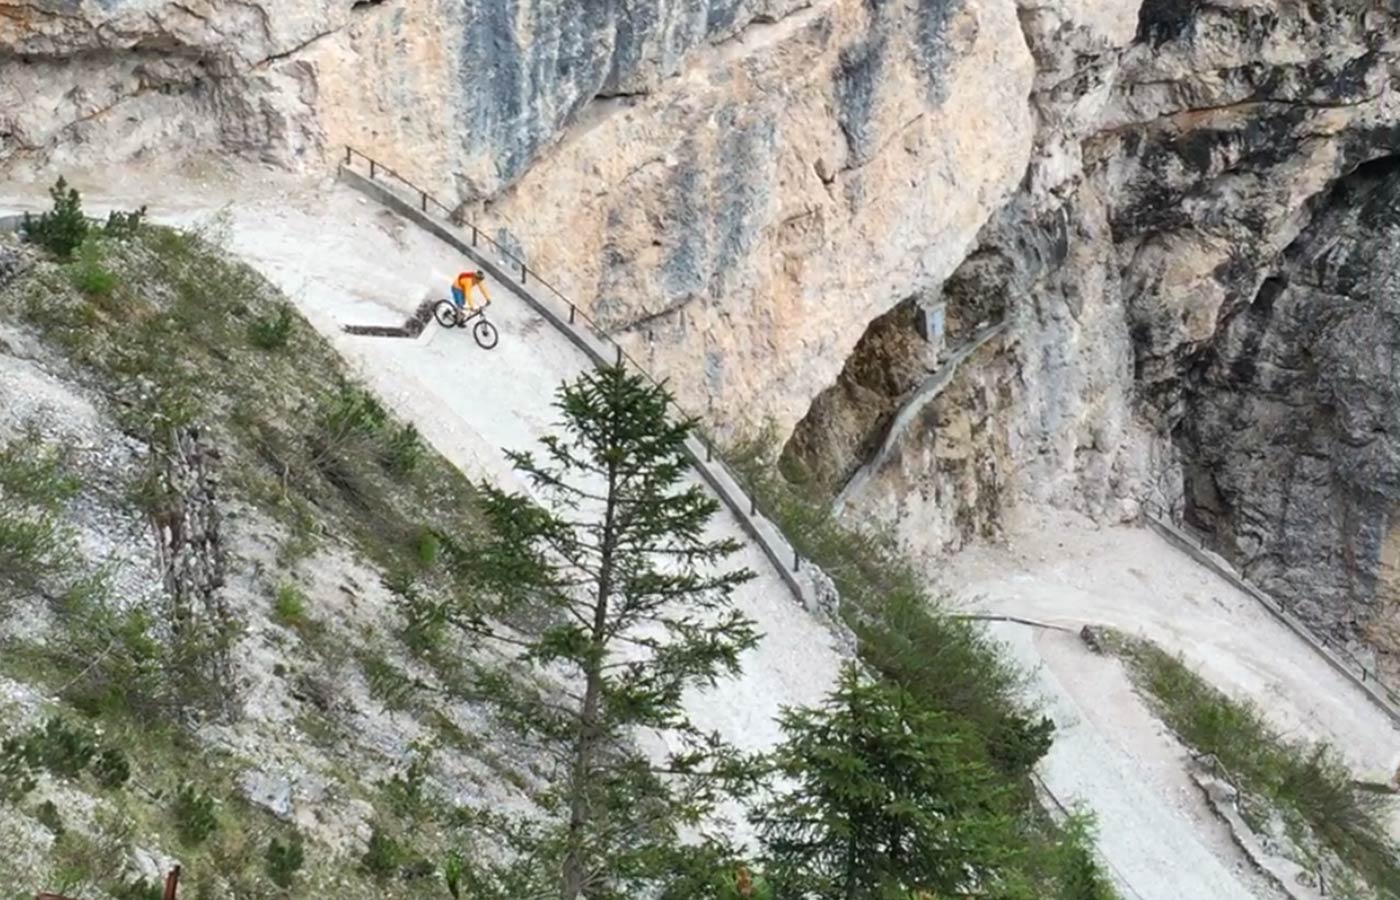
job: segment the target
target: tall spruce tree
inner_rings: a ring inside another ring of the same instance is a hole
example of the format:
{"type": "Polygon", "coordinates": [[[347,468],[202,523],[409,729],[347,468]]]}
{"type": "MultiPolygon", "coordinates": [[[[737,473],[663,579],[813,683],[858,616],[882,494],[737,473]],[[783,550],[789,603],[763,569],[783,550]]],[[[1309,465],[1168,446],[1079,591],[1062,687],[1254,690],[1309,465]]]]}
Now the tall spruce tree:
{"type": "Polygon", "coordinates": [[[753,622],[732,606],[731,594],[753,574],[723,565],[739,544],[706,534],[719,505],[690,477],[684,446],[696,423],[668,418],[668,393],[620,367],[604,367],[559,388],[556,405],[563,417],[558,432],[543,439],[541,453],[511,452],[508,457],[532,487],[530,496],[483,485],[483,508],[492,532],[483,544],[449,550],[455,564],[479,590],[453,617],[468,632],[514,647],[518,658],[549,679],[496,679],[490,683],[512,720],[557,760],[560,777],[543,799],[561,824],[555,832],[527,828],[535,884],[566,900],[630,897],[643,885],[660,883],[678,864],[679,828],[700,823],[731,782],[749,771],[743,758],[692,724],[681,707],[684,692],[740,670],[740,655],[758,642],[753,622]],[[634,738],[646,731],[662,736],[672,751],[661,764],[639,749],[634,738]]]}
{"type": "Polygon", "coordinates": [[[1012,820],[1005,815],[1006,789],[988,766],[966,759],[957,734],[940,714],[920,710],[912,697],[897,684],[867,679],[848,665],[828,700],[819,708],[786,710],[782,718],[786,740],[775,752],[774,761],[787,786],[779,789],[752,815],[768,858],[767,872],[776,884],[776,896],[828,900],[883,900],[889,898],[989,895],[1010,858],[1012,820]]]}

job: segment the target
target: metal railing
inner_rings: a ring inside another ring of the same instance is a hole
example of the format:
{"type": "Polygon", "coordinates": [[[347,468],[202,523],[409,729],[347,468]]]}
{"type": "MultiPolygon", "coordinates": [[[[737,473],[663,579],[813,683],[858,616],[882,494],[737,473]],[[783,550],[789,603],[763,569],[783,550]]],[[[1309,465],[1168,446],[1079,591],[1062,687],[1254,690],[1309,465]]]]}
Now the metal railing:
{"type": "Polygon", "coordinates": [[[1332,667],[1357,683],[1393,719],[1400,725],[1400,694],[1382,679],[1380,673],[1355,656],[1351,651],[1300,617],[1279,600],[1250,582],[1188,525],[1180,521],[1173,512],[1152,501],[1144,501],[1142,505],[1143,515],[1153,524],[1170,527],[1174,537],[1199,561],[1211,568],[1262,605],[1277,619],[1315,647],[1332,667]]]}
{"type": "MultiPolygon", "coordinates": [[[[665,379],[658,380],[620,345],[606,329],[545,277],[475,224],[465,220],[460,209],[448,206],[423,188],[395,170],[361,151],[347,145],[343,165],[354,172],[357,158],[367,164],[369,180],[382,185],[385,180],[396,183],[415,201],[411,205],[424,216],[432,217],[435,212],[470,238],[470,246],[476,254],[487,248],[504,264],[501,268],[512,276],[518,274],[521,296],[529,302],[540,302],[535,293],[542,288],[561,309],[555,313],[558,322],[578,331],[586,331],[593,341],[607,348],[606,358],[614,365],[627,366],[656,387],[664,390],[676,412],[684,420],[695,423],[692,435],[700,450],[690,452],[702,473],[740,519],[774,564],[780,568],[785,580],[806,604],[813,600],[791,575],[801,572],[804,559],[791,543],[783,537],[786,547],[780,547],[743,519],[745,514],[752,520],[761,516],[781,536],[773,515],[763,509],[755,495],[742,487],[743,482],[722,458],[714,440],[704,431],[702,419],[685,409],[666,388],[665,379]],[[732,485],[721,485],[705,471],[705,467],[721,470],[732,485]]],[[[598,349],[579,344],[597,354],[598,349]]]]}

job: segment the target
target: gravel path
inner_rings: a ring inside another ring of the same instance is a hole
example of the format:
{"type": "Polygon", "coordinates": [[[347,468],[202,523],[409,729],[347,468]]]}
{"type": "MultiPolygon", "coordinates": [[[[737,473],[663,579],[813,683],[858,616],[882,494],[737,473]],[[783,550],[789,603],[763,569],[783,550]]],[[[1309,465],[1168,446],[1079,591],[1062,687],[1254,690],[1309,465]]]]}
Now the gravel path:
{"type": "MultiPolygon", "coordinates": [[[[1400,747],[1400,733],[1387,717],[1253,600],[1196,563],[1152,531],[1133,527],[1100,527],[1072,515],[1034,511],[1010,527],[1003,545],[968,548],[940,570],[939,579],[952,604],[965,609],[1017,615],[1077,629],[1084,624],[1107,625],[1154,640],[1231,696],[1253,700],[1274,725],[1287,735],[1333,743],[1362,778],[1384,780],[1400,747]]],[[[1187,776],[1188,753],[1143,704],[1118,661],[1092,654],[1074,634],[998,624],[993,631],[1035,676],[1032,686],[1058,725],[1056,741],[1040,772],[1046,783],[1062,801],[1087,803],[1099,817],[1102,850],[1135,894],[1143,898],[1274,897],[1276,891],[1253,872],[1187,776]]]]}

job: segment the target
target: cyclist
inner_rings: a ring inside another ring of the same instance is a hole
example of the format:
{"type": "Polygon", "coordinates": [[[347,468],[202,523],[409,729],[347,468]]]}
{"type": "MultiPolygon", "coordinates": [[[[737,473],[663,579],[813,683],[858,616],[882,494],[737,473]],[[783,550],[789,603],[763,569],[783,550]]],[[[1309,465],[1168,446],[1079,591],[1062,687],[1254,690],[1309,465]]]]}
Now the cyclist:
{"type": "Polygon", "coordinates": [[[479,270],[467,272],[463,272],[458,275],[452,287],[452,294],[453,300],[460,314],[464,310],[474,313],[477,308],[472,296],[473,289],[479,288],[486,303],[490,304],[490,298],[486,288],[484,272],[479,270]]]}

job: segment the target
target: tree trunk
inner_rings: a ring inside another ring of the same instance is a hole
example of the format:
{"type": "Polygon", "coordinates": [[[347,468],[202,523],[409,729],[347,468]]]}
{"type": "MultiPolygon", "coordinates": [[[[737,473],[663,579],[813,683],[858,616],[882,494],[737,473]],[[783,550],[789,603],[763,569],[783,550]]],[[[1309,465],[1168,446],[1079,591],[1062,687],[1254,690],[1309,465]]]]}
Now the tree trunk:
{"type": "Polygon", "coordinates": [[[602,668],[605,660],[607,624],[616,546],[616,517],[617,463],[610,463],[603,536],[601,542],[599,574],[594,604],[591,637],[594,652],[585,669],[586,685],[569,784],[570,811],[567,850],[563,868],[562,900],[576,900],[586,889],[588,875],[584,850],[584,834],[592,819],[590,799],[591,770],[601,734],[598,721],[602,687],[602,668]]]}

